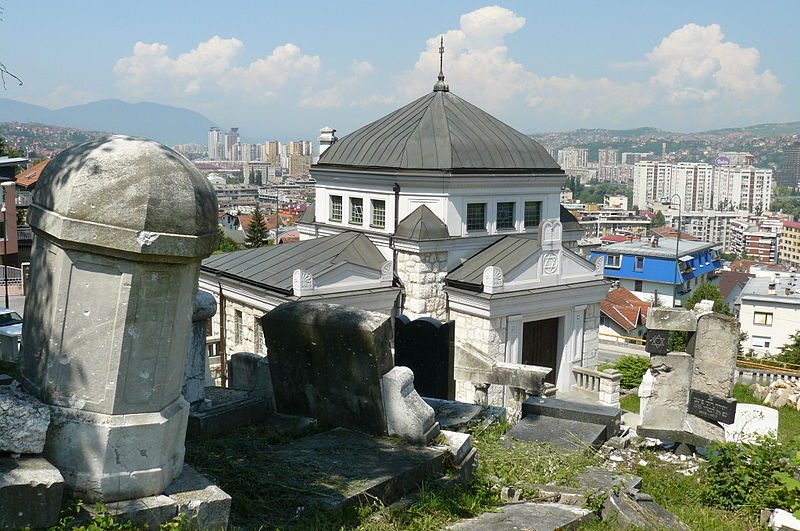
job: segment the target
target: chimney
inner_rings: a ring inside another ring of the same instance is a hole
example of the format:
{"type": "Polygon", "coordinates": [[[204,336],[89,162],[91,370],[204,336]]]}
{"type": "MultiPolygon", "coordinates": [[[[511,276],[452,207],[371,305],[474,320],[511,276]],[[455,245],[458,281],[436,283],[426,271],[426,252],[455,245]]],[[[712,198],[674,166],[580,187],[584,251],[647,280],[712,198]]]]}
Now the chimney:
{"type": "Polygon", "coordinates": [[[776,295],[776,284],[773,282],[768,285],[768,295],[776,295]]]}

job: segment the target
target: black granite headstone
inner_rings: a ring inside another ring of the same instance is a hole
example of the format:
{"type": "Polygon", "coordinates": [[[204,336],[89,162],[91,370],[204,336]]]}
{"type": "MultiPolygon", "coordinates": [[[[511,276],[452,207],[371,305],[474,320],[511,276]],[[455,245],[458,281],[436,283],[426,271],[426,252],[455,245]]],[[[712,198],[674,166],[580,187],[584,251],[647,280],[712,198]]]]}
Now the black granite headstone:
{"type": "Polygon", "coordinates": [[[454,399],[454,380],[453,375],[455,322],[451,321],[443,323],[428,317],[419,318],[413,321],[402,315],[395,318],[395,366],[407,366],[414,372],[414,387],[422,397],[449,399],[454,399]]]}
{"type": "Polygon", "coordinates": [[[648,329],[646,335],[646,340],[645,351],[651,354],[667,354],[669,351],[669,331],[665,330],[652,330],[648,329]]]}
{"type": "Polygon", "coordinates": [[[731,398],[721,397],[700,391],[690,390],[688,407],[687,412],[705,419],[730,424],[734,422],[736,410],[737,401],[731,398]]]}

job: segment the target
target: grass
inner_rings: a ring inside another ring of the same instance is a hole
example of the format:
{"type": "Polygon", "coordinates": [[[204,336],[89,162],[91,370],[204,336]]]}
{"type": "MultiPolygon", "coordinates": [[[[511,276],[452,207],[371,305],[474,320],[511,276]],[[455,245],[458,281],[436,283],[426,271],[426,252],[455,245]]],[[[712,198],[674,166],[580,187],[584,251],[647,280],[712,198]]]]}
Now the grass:
{"type": "Polygon", "coordinates": [[[620,408],[626,411],[636,413],[640,413],[640,397],[635,393],[631,393],[621,398],[620,403],[620,408]]]}
{"type": "Polygon", "coordinates": [[[5,361],[0,361],[0,374],[6,374],[16,378],[17,374],[16,367],[16,363],[13,363],[5,361]]]}
{"type": "MultiPolygon", "coordinates": [[[[778,437],[779,441],[786,443],[800,436],[800,411],[789,407],[778,408],[779,416],[779,420],[778,437]]],[[[761,405],[767,405],[755,398],[747,386],[743,384],[735,384],[731,396],[741,403],[751,403],[761,405]]]]}

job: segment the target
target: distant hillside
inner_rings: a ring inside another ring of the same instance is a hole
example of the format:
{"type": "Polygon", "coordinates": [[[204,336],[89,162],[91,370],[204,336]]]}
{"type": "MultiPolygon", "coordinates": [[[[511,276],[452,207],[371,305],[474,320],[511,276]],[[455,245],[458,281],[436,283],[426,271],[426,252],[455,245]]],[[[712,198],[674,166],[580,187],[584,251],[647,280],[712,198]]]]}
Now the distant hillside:
{"type": "Polygon", "coordinates": [[[786,123],[768,123],[739,128],[729,128],[706,131],[697,134],[732,134],[739,133],[762,137],[771,137],[787,135],[800,135],[800,122],[788,122],[786,123]]]}
{"type": "Polygon", "coordinates": [[[724,136],[739,135],[763,137],[768,137],[800,135],[800,122],[789,122],[785,123],[768,123],[736,128],[727,128],[687,133],[673,132],[651,127],[643,127],[623,130],[603,129],[578,129],[570,131],[558,132],[536,133],[529,135],[536,139],[543,139],[553,135],[561,135],[566,136],[576,141],[604,139],[666,139],[690,136],[724,136]]]}
{"type": "Polygon", "coordinates": [[[150,138],[168,145],[192,142],[203,143],[207,142],[207,130],[215,124],[199,113],[186,109],[153,103],[127,103],[120,100],[102,100],[90,103],[53,110],[40,106],[20,102],[8,99],[0,98],[0,121],[9,122],[35,122],[94,131],[106,131],[150,138]]]}

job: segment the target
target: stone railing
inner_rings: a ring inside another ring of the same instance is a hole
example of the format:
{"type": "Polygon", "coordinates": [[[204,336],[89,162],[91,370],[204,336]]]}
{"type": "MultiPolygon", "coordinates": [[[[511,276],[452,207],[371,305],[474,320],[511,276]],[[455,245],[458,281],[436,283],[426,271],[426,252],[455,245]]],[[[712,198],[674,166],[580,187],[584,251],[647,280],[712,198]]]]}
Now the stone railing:
{"type": "Polygon", "coordinates": [[[782,380],[789,382],[800,382],[800,373],[793,371],[785,371],[778,369],[763,369],[737,366],[735,373],[735,382],[749,385],[755,383],[766,386],[775,381],[782,380]]]}
{"type": "Polygon", "coordinates": [[[576,383],[572,385],[572,390],[605,405],[619,407],[620,399],[620,387],[621,373],[613,369],[607,369],[604,371],[599,371],[581,367],[573,367],[572,370],[576,383]]]}
{"type": "Polygon", "coordinates": [[[17,231],[17,235],[18,241],[25,241],[33,239],[33,235],[32,230],[30,226],[18,226],[17,231]]]}

